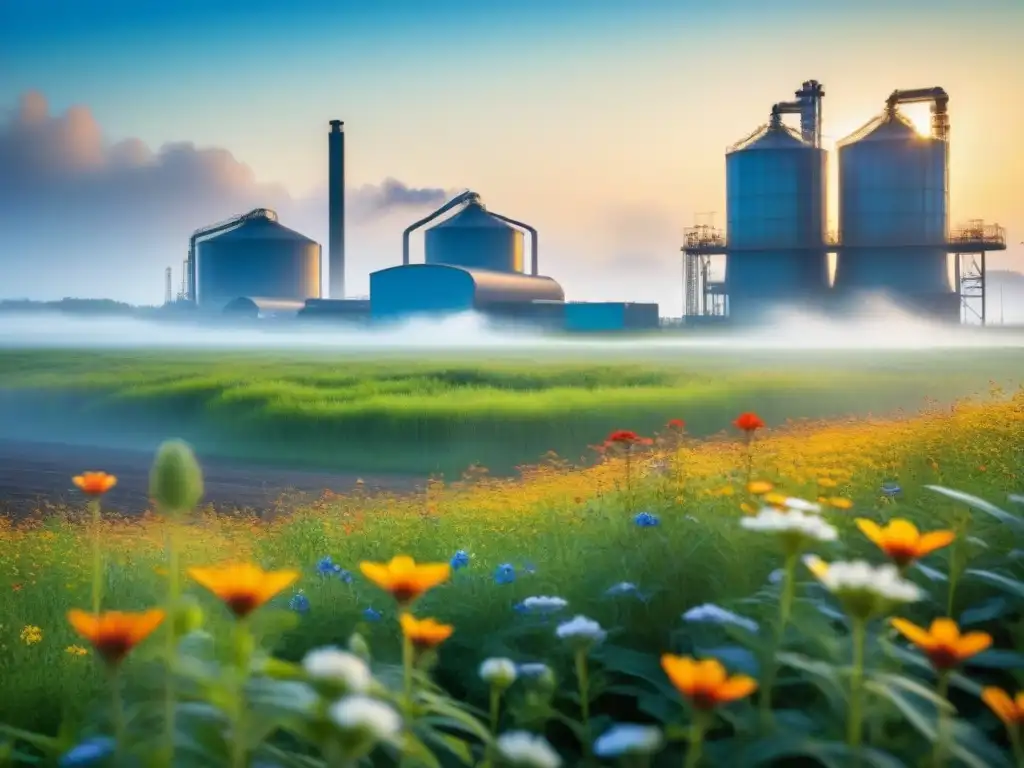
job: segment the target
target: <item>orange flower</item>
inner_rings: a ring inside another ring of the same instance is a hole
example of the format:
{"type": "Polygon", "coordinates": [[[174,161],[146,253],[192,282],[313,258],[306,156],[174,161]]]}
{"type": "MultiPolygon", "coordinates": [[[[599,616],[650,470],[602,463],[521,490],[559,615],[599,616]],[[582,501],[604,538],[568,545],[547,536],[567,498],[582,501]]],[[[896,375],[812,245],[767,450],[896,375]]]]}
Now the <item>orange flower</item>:
{"type": "Polygon", "coordinates": [[[892,626],[926,654],[934,667],[940,671],[951,669],[967,659],[987,649],[992,644],[992,637],[984,632],[969,632],[962,635],[955,621],[948,618],[937,618],[932,622],[931,627],[927,630],[901,618],[892,618],[891,622],[892,626]]]}
{"type": "Polygon", "coordinates": [[[765,427],[765,423],[756,413],[750,412],[740,413],[733,423],[736,428],[744,432],[749,436],[757,430],[765,427]]]}
{"type": "Polygon", "coordinates": [[[418,564],[410,556],[398,555],[387,563],[361,562],[360,569],[363,575],[379,587],[391,593],[400,605],[409,605],[430,589],[446,581],[450,575],[450,565],[446,563],[432,563],[418,564]]]}
{"type": "Polygon", "coordinates": [[[419,620],[407,612],[400,615],[400,624],[404,636],[410,640],[417,649],[422,650],[431,649],[441,644],[451,636],[454,630],[454,626],[442,624],[431,618],[419,620]]]}
{"type": "Polygon", "coordinates": [[[851,509],[853,506],[853,502],[849,499],[842,497],[827,497],[824,503],[833,508],[838,510],[845,511],[851,509]]]}
{"type": "Polygon", "coordinates": [[[747,487],[748,494],[757,495],[762,495],[770,493],[774,489],[774,485],[770,482],[766,481],[757,480],[749,483],[747,487]]]}
{"type": "Polygon", "coordinates": [[[938,549],[949,545],[955,538],[955,532],[944,530],[921,534],[913,523],[903,519],[894,519],[884,529],[869,519],[858,518],[855,523],[863,533],[900,567],[904,567],[916,560],[938,549]]]}
{"type": "Polygon", "coordinates": [[[165,617],[164,610],[154,609],[138,613],[130,613],[114,611],[106,612],[97,615],[75,609],[68,612],[67,618],[74,630],[91,644],[99,655],[112,666],[120,663],[134,647],[144,640],[161,624],[165,617]]]}
{"type": "Polygon", "coordinates": [[[100,471],[96,472],[92,471],[88,471],[72,478],[73,483],[88,496],[101,496],[113,488],[117,482],[116,476],[100,471]]]}
{"type": "Polygon", "coordinates": [[[1024,722],[1024,691],[1019,691],[1013,699],[1008,693],[997,687],[987,687],[982,690],[981,698],[1008,728],[1020,727],[1024,722]]]}
{"type": "Polygon", "coordinates": [[[191,568],[188,572],[190,577],[221,600],[236,617],[243,618],[262,606],[296,581],[300,574],[294,570],[266,571],[256,565],[248,564],[241,564],[209,568],[191,568]]]}
{"type": "Polygon", "coordinates": [[[746,697],[757,689],[757,683],[750,677],[743,675],[736,675],[729,677],[723,665],[716,659],[695,660],[691,657],[665,654],[661,657],[662,667],[672,683],[680,693],[689,699],[696,708],[704,710],[711,709],[719,705],[746,697]]]}
{"type": "Polygon", "coordinates": [[[773,492],[769,492],[762,497],[762,501],[768,506],[781,510],[786,508],[787,504],[787,497],[783,494],[773,492]]]}

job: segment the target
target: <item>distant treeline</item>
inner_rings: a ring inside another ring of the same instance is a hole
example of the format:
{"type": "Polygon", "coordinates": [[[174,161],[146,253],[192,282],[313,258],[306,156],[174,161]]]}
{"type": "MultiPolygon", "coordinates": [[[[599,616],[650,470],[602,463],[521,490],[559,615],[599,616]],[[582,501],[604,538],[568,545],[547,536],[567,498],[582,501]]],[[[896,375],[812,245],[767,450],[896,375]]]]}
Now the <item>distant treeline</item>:
{"type": "Polygon", "coordinates": [[[14,300],[0,300],[0,313],[53,312],[82,315],[125,316],[142,316],[166,312],[174,307],[136,306],[108,299],[89,299],[65,298],[58,301],[36,301],[24,299],[14,300]]]}

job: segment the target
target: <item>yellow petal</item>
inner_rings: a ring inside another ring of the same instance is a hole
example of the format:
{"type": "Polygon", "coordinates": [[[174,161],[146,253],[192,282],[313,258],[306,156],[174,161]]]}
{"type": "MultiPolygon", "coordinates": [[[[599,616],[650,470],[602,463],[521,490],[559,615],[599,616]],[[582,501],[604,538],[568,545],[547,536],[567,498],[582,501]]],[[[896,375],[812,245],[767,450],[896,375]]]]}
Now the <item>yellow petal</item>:
{"type": "Polygon", "coordinates": [[[416,570],[416,564],[413,558],[403,555],[399,555],[392,558],[389,564],[388,562],[387,568],[393,576],[405,575],[416,570]]]}
{"type": "Polygon", "coordinates": [[[953,542],[956,536],[955,532],[948,530],[942,530],[923,534],[920,539],[917,545],[917,557],[922,557],[953,542]]]}
{"type": "Polygon", "coordinates": [[[884,536],[887,543],[893,543],[906,546],[916,544],[920,536],[919,532],[915,525],[909,521],[902,519],[893,519],[884,530],[884,536]]]}
{"type": "Polygon", "coordinates": [[[889,622],[892,626],[912,643],[923,648],[928,648],[932,646],[933,640],[928,631],[903,618],[894,618],[889,622]]]}
{"type": "Polygon", "coordinates": [[[82,637],[92,642],[98,634],[99,626],[99,618],[92,614],[77,609],[73,609],[67,612],[67,618],[73,629],[82,637]]]}
{"type": "Polygon", "coordinates": [[[425,590],[436,586],[442,583],[448,579],[450,575],[450,565],[447,563],[431,563],[421,565],[416,568],[414,577],[416,584],[425,590]]]}
{"type": "Polygon", "coordinates": [[[827,575],[829,567],[821,558],[814,555],[808,555],[803,558],[803,562],[813,575],[820,580],[827,575]]]}
{"type": "Polygon", "coordinates": [[[996,714],[1003,723],[1009,726],[1014,723],[1017,713],[1015,703],[1006,692],[999,688],[995,687],[987,687],[983,689],[981,696],[982,701],[996,714]]]}
{"type": "Polygon", "coordinates": [[[369,562],[361,562],[359,565],[361,571],[366,578],[382,589],[389,589],[392,583],[392,575],[387,565],[379,563],[369,562]]]}
{"type": "Polygon", "coordinates": [[[880,547],[884,546],[885,538],[883,530],[874,522],[868,519],[862,518],[857,518],[855,522],[857,526],[861,531],[871,542],[880,547]]]}
{"type": "Polygon", "coordinates": [[[729,679],[719,687],[714,698],[723,703],[737,700],[748,696],[758,688],[756,681],[752,678],[744,675],[736,675],[729,679]]]}
{"type": "Polygon", "coordinates": [[[965,659],[983,651],[990,647],[993,639],[990,635],[984,632],[969,632],[960,637],[955,647],[958,655],[961,659],[965,659]]]}
{"type": "Polygon", "coordinates": [[[929,631],[932,639],[937,644],[955,646],[960,639],[960,631],[955,621],[949,618],[936,618],[932,623],[929,631]]]}
{"type": "Polygon", "coordinates": [[[676,656],[669,654],[664,654],[661,658],[662,667],[672,683],[680,692],[687,694],[694,689],[694,667],[693,660],[688,657],[676,656]]]}
{"type": "Polygon", "coordinates": [[[718,689],[725,681],[727,677],[727,673],[723,665],[716,659],[705,659],[697,663],[697,667],[695,671],[695,682],[698,688],[711,691],[718,689]]]}

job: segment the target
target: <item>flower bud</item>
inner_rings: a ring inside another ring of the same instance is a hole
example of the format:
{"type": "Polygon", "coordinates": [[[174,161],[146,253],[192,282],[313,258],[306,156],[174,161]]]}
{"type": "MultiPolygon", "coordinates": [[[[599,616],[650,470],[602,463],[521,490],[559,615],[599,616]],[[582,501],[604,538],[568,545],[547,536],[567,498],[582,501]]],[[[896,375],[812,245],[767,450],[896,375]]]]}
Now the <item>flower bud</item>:
{"type": "Polygon", "coordinates": [[[517,667],[512,660],[505,658],[489,658],[482,663],[479,670],[479,674],[482,680],[498,691],[503,691],[510,687],[515,681],[517,676],[517,667]]]}
{"type": "Polygon", "coordinates": [[[179,440],[164,442],[159,448],[150,472],[150,496],[156,503],[160,511],[166,514],[181,514],[192,510],[202,498],[204,491],[202,471],[189,445],[179,440]]]}

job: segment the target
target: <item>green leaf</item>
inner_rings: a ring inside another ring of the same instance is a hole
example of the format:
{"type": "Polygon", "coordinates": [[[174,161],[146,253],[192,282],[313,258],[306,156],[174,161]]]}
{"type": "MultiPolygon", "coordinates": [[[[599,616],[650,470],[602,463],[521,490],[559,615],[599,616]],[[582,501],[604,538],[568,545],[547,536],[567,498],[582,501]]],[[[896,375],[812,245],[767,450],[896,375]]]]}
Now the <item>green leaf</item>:
{"type": "Polygon", "coordinates": [[[1024,654],[1014,651],[995,649],[990,649],[970,658],[964,663],[968,666],[995,669],[1002,669],[1017,670],[1024,669],[1024,654]]]}
{"type": "Polygon", "coordinates": [[[1004,597],[998,596],[986,601],[977,606],[964,610],[959,617],[959,623],[961,627],[981,624],[1001,617],[1011,608],[1004,597]]]}
{"type": "Polygon", "coordinates": [[[974,578],[986,581],[1000,588],[1005,592],[1019,599],[1024,599],[1024,583],[1012,578],[987,570],[969,569],[965,571],[965,575],[973,576],[974,578]]]}
{"type": "Polygon", "coordinates": [[[430,739],[440,744],[464,765],[471,766],[474,762],[474,757],[472,749],[468,742],[457,737],[436,732],[431,734],[430,739]]]}
{"type": "Polygon", "coordinates": [[[951,753],[971,768],[1002,768],[1011,764],[1006,752],[998,746],[989,741],[976,726],[964,720],[956,719],[951,724],[951,737],[949,741],[951,745],[951,753]]]}
{"type": "Polygon", "coordinates": [[[18,741],[23,741],[39,749],[48,755],[55,756],[61,754],[61,744],[57,739],[17,728],[0,723],[0,732],[9,736],[18,741]]]}
{"type": "Polygon", "coordinates": [[[402,747],[403,762],[407,759],[410,764],[421,766],[424,768],[444,768],[431,749],[421,740],[411,733],[406,733],[402,747]]]}
{"type": "Polygon", "coordinates": [[[931,719],[921,711],[920,707],[901,692],[892,687],[868,680],[864,685],[864,689],[890,701],[902,713],[909,723],[923,736],[931,742],[935,741],[936,731],[931,719]]]}
{"type": "Polygon", "coordinates": [[[906,676],[882,672],[874,672],[867,678],[882,685],[903,690],[927,701],[939,708],[951,713],[956,710],[945,699],[939,696],[937,692],[906,676]]]}
{"type": "Polygon", "coordinates": [[[488,728],[469,712],[462,708],[457,703],[445,697],[427,693],[420,695],[429,712],[443,716],[462,726],[464,730],[478,737],[481,741],[486,742],[491,738],[488,728]]]}
{"type": "MultiPolygon", "coordinates": [[[[856,754],[846,743],[817,741],[799,737],[782,736],[773,738],[759,740],[749,745],[744,751],[742,765],[752,767],[762,765],[786,764],[781,758],[808,757],[816,760],[827,768],[846,768],[857,763],[856,754]]],[[[859,749],[860,765],[878,768],[907,768],[904,764],[888,753],[869,747],[859,749]]]]}
{"type": "Polygon", "coordinates": [[[1018,516],[1001,509],[986,501],[970,494],[936,485],[925,485],[926,488],[953,500],[958,501],[974,509],[985,513],[1014,529],[1018,535],[1024,534],[1024,519],[1018,516]]]}
{"type": "Polygon", "coordinates": [[[732,672],[745,674],[754,677],[758,677],[760,666],[756,657],[750,650],[737,646],[724,646],[714,648],[698,649],[697,655],[704,657],[711,657],[716,658],[732,672]]]}

